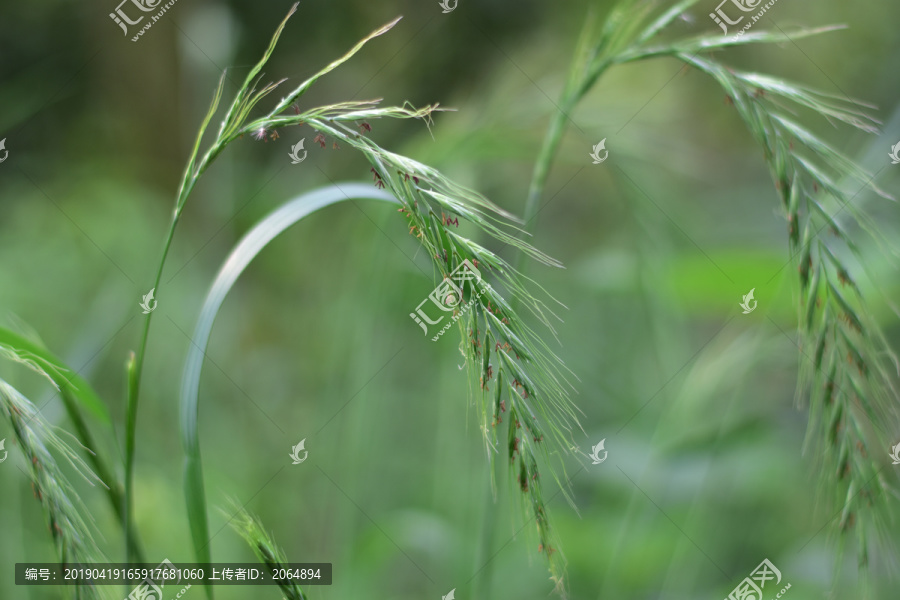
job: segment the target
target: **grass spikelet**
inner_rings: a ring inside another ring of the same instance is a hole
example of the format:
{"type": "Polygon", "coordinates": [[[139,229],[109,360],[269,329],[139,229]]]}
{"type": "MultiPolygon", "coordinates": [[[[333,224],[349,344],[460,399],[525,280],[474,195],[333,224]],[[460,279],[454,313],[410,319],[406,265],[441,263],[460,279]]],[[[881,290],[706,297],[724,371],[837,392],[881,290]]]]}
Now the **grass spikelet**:
{"type": "MultiPolygon", "coordinates": [[[[35,498],[41,505],[47,517],[48,525],[60,562],[65,563],[87,563],[100,561],[101,554],[93,538],[89,524],[84,521],[81,515],[91,515],[60,468],[56,457],[51,453],[51,449],[66,462],[91,485],[98,483],[104,485],[70,446],[58,436],[42,417],[35,405],[4,380],[0,380],[0,411],[9,420],[27,463],[35,498]]],[[[92,600],[106,597],[97,586],[86,584],[77,584],[74,591],[77,598],[92,600]]]]}
{"type": "MultiPolygon", "coordinates": [[[[571,373],[536,332],[530,328],[497,287],[504,290],[554,335],[553,320],[559,318],[543,300],[529,289],[539,287],[490,250],[458,232],[459,222],[466,221],[502,245],[510,245],[545,265],[561,268],[561,264],[520,239],[516,219],[479,193],[453,182],[439,171],[410,158],[385,150],[346,122],[384,117],[429,119],[437,105],[416,109],[403,107],[383,108],[373,107],[362,112],[305,120],[314,129],[362,152],[371,163],[375,181],[402,202],[406,226],[431,258],[439,280],[445,280],[466,261],[486,277],[490,274],[496,285],[480,287],[467,282],[459,307],[473,303],[463,319],[459,308],[454,313],[460,336],[460,352],[465,358],[473,392],[478,399],[480,427],[492,465],[499,450],[496,433],[505,411],[511,411],[506,421],[510,440],[515,440],[523,419],[529,426],[522,433],[547,429],[556,455],[573,451],[572,432],[578,425],[576,408],[569,398],[571,373]],[[493,378],[497,379],[494,395],[488,393],[493,378]]],[[[542,492],[537,455],[541,455],[547,468],[571,504],[560,461],[553,463],[542,432],[526,440],[506,445],[511,463],[510,473],[519,483],[527,511],[536,523],[540,550],[546,554],[553,578],[562,590],[564,561],[553,536],[542,492]]]]}
{"type": "MultiPolygon", "coordinates": [[[[460,345],[478,402],[480,426],[491,463],[499,450],[496,433],[504,413],[509,410],[507,455],[511,462],[510,471],[525,499],[525,507],[537,525],[540,551],[547,553],[552,576],[562,590],[564,560],[555,543],[542,492],[537,455],[541,455],[549,471],[571,504],[566,482],[559,476],[561,463],[551,463],[547,441],[552,442],[554,455],[573,451],[572,433],[578,422],[576,409],[569,396],[571,372],[494,286],[480,287],[468,282],[459,306],[473,304],[463,319],[459,309],[454,312],[461,340],[460,345]],[[493,396],[489,391],[493,376],[497,379],[493,396]],[[519,437],[522,421],[528,424],[519,437]],[[551,435],[545,441],[543,429],[551,435]]],[[[553,333],[553,319],[559,319],[544,301],[529,290],[537,285],[487,248],[456,232],[445,212],[455,215],[456,222],[465,220],[500,243],[511,245],[545,265],[559,267],[559,263],[517,237],[521,232],[507,213],[473,190],[462,187],[434,169],[409,158],[388,151],[338,120],[310,119],[308,125],[362,151],[373,166],[376,180],[401,201],[409,231],[424,247],[442,281],[467,261],[485,275],[491,274],[498,285],[553,333]]],[[[427,118],[435,107],[427,107],[425,112],[399,109],[405,118],[427,118]]],[[[383,116],[373,109],[365,117],[383,116]]]]}
{"type": "MultiPolygon", "coordinates": [[[[272,570],[283,569],[289,562],[281,548],[277,545],[256,516],[251,514],[245,508],[239,508],[237,513],[230,521],[231,526],[250,546],[253,552],[261,562],[272,570]]],[[[300,587],[291,580],[280,580],[278,585],[287,600],[307,600],[300,587]]]]}

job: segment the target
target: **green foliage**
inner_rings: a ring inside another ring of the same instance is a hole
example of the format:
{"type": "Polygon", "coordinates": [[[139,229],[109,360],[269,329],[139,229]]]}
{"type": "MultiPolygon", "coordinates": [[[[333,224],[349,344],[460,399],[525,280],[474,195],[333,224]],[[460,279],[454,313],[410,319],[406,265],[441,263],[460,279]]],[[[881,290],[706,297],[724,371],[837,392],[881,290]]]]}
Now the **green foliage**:
{"type": "MultiPolygon", "coordinates": [[[[468,259],[493,284],[484,291],[468,283],[461,304],[477,301],[457,322],[480,432],[491,466],[492,485],[497,457],[508,460],[513,493],[520,498],[560,592],[566,591],[559,537],[578,549],[574,565],[588,582],[602,581],[604,598],[643,588],[647,572],[662,572],[678,542],[658,531],[622,535],[617,544],[602,543],[603,561],[624,563],[622,583],[597,576],[598,542],[632,510],[603,485],[591,490],[599,508],[583,522],[559,513],[551,527],[548,495],[540,477],[549,472],[567,498],[569,481],[560,464],[566,453],[578,453],[572,440],[578,412],[569,399],[571,373],[528,322],[535,321],[554,335],[559,325],[549,296],[489,246],[507,248],[552,268],[561,264],[522,239],[536,227],[538,209],[572,114],[610,68],[653,58],[671,58],[711,77],[724,90],[733,108],[762,150],[781,202],[793,266],[801,370],[797,398],[809,407],[807,446],[820,464],[821,486],[838,510],[836,533],[857,535],[860,564],[866,564],[875,538],[891,548],[889,510],[893,484],[876,461],[896,427],[895,358],[866,299],[872,291],[860,271],[877,281],[867,264],[871,257],[858,230],[883,245],[882,224],[871,220],[854,201],[858,193],[889,197],[849,155],[815,134],[795,112],[803,108],[832,122],[874,134],[879,127],[868,104],[768,75],[737,69],[715,58],[713,52],[755,44],[784,44],[842,28],[830,27],[748,32],[736,40],[718,35],[679,36],[672,31],[685,11],[699,6],[697,0],[683,0],[669,7],[654,1],[622,0],[606,16],[588,15],[533,172],[521,221],[488,198],[422,162],[384,148],[369,135],[368,120],[413,119],[429,125],[440,106],[382,106],[381,100],[354,100],[311,107],[298,105],[316,84],[398,23],[395,19],[357,42],[350,50],[284,95],[269,112],[258,108],[285,80],[263,84],[263,73],[296,6],[292,8],[230,102],[223,97],[227,77],[223,73],[192,147],[180,182],[153,287],[158,290],[174,234],[199,179],[231,143],[250,136],[273,140],[284,127],[304,127],[367,158],[380,191],[369,190],[370,199],[396,198],[411,235],[427,255],[440,282],[468,259]],[[208,127],[221,112],[225,114],[218,129],[208,127]]],[[[91,414],[109,431],[110,411],[86,381],[33,338],[0,328],[0,355],[37,371],[56,387],[79,440],[90,452],[84,461],[59,438],[37,409],[13,387],[0,380],[0,404],[31,467],[29,473],[61,560],[89,560],[98,554],[84,507],[56,461],[60,455],[90,482],[104,481],[106,496],[125,530],[129,559],[143,560],[134,520],[134,474],[138,435],[139,398],[152,315],[146,315],[137,352],[126,363],[124,489],[98,450],[84,417],[91,414]]],[[[301,196],[275,211],[284,221],[263,220],[234,248],[205,301],[188,356],[182,390],[181,420],[186,462],[184,488],[196,560],[211,561],[198,417],[200,368],[213,322],[237,275],[233,260],[245,265],[281,232],[311,211],[301,196]]],[[[625,310],[611,307],[611,324],[581,306],[579,316],[617,332],[602,331],[611,339],[640,337],[637,300],[660,304],[671,301],[664,292],[610,279],[608,269],[592,267],[566,273],[591,282],[572,284],[575,291],[628,293],[625,310]]],[[[673,413],[687,432],[680,457],[696,467],[693,451],[731,449],[758,434],[752,423],[733,430],[706,428],[700,402],[673,413]]],[[[288,560],[257,518],[240,509],[233,525],[261,561],[272,567],[288,560]]],[[[478,133],[493,159],[514,144],[519,158],[534,140],[517,124],[512,143],[482,128],[478,133]]],[[[720,392],[729,377],[701,362],[685,389],[720,392]]],[[[747,371],[763,350],[759,341],[743,346],[736,339],[724,357],[747,371]]],[[[628,342],[614,348],[621,371],[644,368],[643,344],[628,342]]],[[[704,314],[711,303],[718,314],[729,297],[717,286],[714,299],[687,294],[689,310],[704,314]]],[[[596,386],[640,388],[611,367],[589,377],[596,386]]],[[[716,286],[709,274],[679,256],[672,263],[701,285],[716,286]]],[[[345,184],[325,189],[332,196],[319,207],[355,196],[345,184]]],[[[807,510],[802,501],[789,502],[768,487],[761,500],[807,510]]],[[[590,355],[578,373],[596,367],[596,347],[585,344],[572,354],[590,355]]],[[[515,188],[506,172],[496,176],[494,199],[515,188]]],[[[749,261],[756,273],[771,271],[771,255],[749,261]]],[[[466,471],[453,456],[454,470],[434,475],[431,483],[466,471]]],[[[414,396],[417,373],[410,373],[399,390],[414,396]]],[[[73,588],[77,597],[94,598],[102,591],[87,586],[73,588]]],[[[605,401],[590,408],[605,415],[621,407],[605,401]]],[[[280,589],[291,600],[306,598],[291,584],[280,589]]],[[[320,357],[313,368],[331,372],[335,365],[320,357]]],[[[382,435],[394,425],[387,416],[377,424],[382,435]]],[[[366,445],[355,441],[346,452],[363,454],[366,445]]],[[[508,581],[506,595],[530,581],[508,581]]],[[[752,481],[759,484],[772,474],[760,470],[752,481]]],[[[778,305],[770,314],[780,319],[788,309],[778,305]]],[[[403,493],[412,494],[429,485],[409,485],[403,493]]],[[[663,359],[677,355],[670,348],[658,350],[663,359]]],[[[493,529],[495,513],[489,509],[485,521],[493,529]]],[[[334,336],[352,335],[351,329],[335,329],[334,336]]],[[[680,515],[665,513],[681,529],[680,515]]],[[[481,554],[494,557],[490,541],[481,554]]],[[[284,359],[265,366],[276,372],[284,359]]],[[[791,476],[775,469],[783,483],[791,476]]],[[[771,450],[768,461],[781,463],[771,450]]]]}

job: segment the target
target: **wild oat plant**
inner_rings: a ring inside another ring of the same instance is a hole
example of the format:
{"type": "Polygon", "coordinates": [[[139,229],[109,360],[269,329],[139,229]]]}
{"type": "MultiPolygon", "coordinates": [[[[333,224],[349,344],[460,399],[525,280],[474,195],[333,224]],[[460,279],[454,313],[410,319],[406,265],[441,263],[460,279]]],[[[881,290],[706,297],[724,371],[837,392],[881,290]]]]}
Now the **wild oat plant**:
{"type": "MultiPolygon", "coordinates": [[[[802,365],[798,397],[809,404],[809,442],[823,447],[823,486],[836,496],[841,511],[838,532],[856,531],[861,565],[866,563],[870,542],[882,529],[891,487],[868,452],[885,447],[882,428],[896,423],[893,355],[866,309],[862,295],[835,245],[858,254],[858,244],[836,218],[838,212],[850,215],[876,238],[879,231],[852,202],[861,188],[889,197],[873,183],[874,177],[796,121],[790,104],[809,109],[830,120],[874,133],[876,123],[855,100],[824,93],[771,76],[739,71],[713,58],[712,52],[736,45],[788,42],[837,29],[833,27],[772,32],[755,30],[735,40],[717,34],[670,41],[658,41],[669,25],[698,1],[685,0],[659,11],[659,1],[621,0],[603,21],[590,15],[576,51],[562,95],[538,157],[521,221],[478,193],[456,183],[433,168],[382,148],[372,139],[370,121],[381,118],[418,119],[428,125],[439,106],[382,106],[379,100],[341,102],[312,108],[302,106],[303,95],[318,79],[341,66],[371,40],[391,30],[396,20],[369,34],[344,55],[284,95],[269,111],[254,117],[258,105],[285,82],[261,84],[261,74],[296,4],[277,30],[260,62],[252,69],[228,107],[205,154],[199,152],[205,133],[223,101],[224,73],[201,126],[184,173],[153,287],[160,293],[160,280],[175,230],[196,182],[228,145],[239,140],[276,138],[285,127],[311,127],[319,143],[345,144],[367,157],[375,184],[396,198],[408,232],[422,244],[442,281],[467,260],[493,283],[479,290],[472,281],[464,285],[460,307],[474,300],[471,308],[456,321],[487,455],[492,465],[499,456],[509,461],[510,482],[519,490],[557,590],[564,594],[564,560],[551,525],[541,474],[549,473],[567,498],[569,482],[561,458],[579,453],[572,437],[578,427],[577,410],[570,398],[572,375],[527,320],[538,323],[554,336],[552,300],[542,289],[488,248],[459,233],[460,218],[494,241],[546,265],[561,265],[524,241],[524,232],[533,230],[546,179],[573,109],[609,68],[640,60],[669,56],[716,79],[762,149],[783,205],[792,257],[797,267],[798,313],[802,365]],[[818,235],[827,229],[833,239],[818,235]]],[[[89,480],[101,479],[126,534],[128,560],[143,560],[131,513],[136,421],[142,371],[152,315],[147,314],[137,352],[128,360],[128,400],[124,487],[100,456],[89,454],[97,475],[49,428],[31,402],[0,380],[0,403],[30,464],[35,496],[44,507],[61,561],[88,561],[97,554],[84,508],[58,468],[51,447],[89,480]]],[[[38,370],[56,386],[84,447],[96,448],[83,422],[83,409],[108,422],[107,409],[88,385],[31,337],[0,328],[1,355],[38,370]]],[[[211,560],[194,391],[182,395],[182,430],[187,458],[185,491],[196,560],[211,560]]],[[[288,561],[257,519],[239,508],[232,523],[264,564],[277,565],[288,561]]],[[[74,586],[76,598],[96,598],[95,587],[74,586]]],[[[285,586],[280,590],[293,600],[305,598],[300,588],[285,586]]]]}

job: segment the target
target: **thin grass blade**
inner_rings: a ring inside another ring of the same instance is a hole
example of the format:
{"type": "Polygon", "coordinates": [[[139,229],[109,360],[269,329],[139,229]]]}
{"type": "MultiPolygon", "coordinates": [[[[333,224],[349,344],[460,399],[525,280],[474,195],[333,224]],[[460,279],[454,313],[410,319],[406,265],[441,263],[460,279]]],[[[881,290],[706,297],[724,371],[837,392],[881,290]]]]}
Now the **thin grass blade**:
{"type": "MultiPolygon", "coordinates": [[[[206,297],[195,327],[183,374],[180,396],[180,418],[181,436],[185,454],[184,490],[196,562],[211,562],[210,538],[199,439],[199,386],[204,357],[214,321],[228,293],[246,267],[271,241],[291,226],[315,211],[346,200],[367,199],[399,203],[392,195],[367,184],[340,183],[310,192],[289,201],[266,217],[245,235],[228,256],[216,277],[206,297]]],[[[211,588],[207,586],[207,597],[212,598],[211,588]]]]}
{"type": "Polygon", "coordinates": [[[698,2],[700,0],[681,0],[665,12],[645,29],[643,33],[636,39],[635,43],[640,44],[650,39],[698,2]]]}
{"type": "Polygon", "coordinates": [[[19,355],[32,361],[44,372],[49,376],[60,390],[70,394],[83,407],[105,425],[111,426],[112,422],[108,409],[105,404],[86,381],[48,350],[39,344],[31,341],[23,336],[8,329],[0,327],[0,344],[5,345],[17,351],[19,355]]]}
{"type": "Polygon", "coordinates": [[[669,56],[681,53],[692,54],[748,44],[787,42],[847,28],[843,25],[834,25],[815,28],[803,28],[787,31],[764,31],[752,32],[740,37],[728,37],[720,35],[708,35],[698,36],[675,43],[646,48],[637,48],[622,53],[615,57],[614,62],[622,63],[649,58],[656,56],[669,56]]]}
{"type": "Polygon", "coordinates": [[[225,137],[225,132],[234,128],[240,125],[240,121],[234,122],[235,115],[243,104],[248,92],[251,88],[254,80],[265,65],[273,53],[279,39],[289,19],[296,12],[299,2],[293,4],[287,15],[282,21],[274,34],[266,51],[261,59],[248,74],[241,88],[236,95],[234,100],[223,122],[222,129],[220,132],[220,137],[225,137]]]}
{"type": "Polygon", "coordinates": [[[397,18],[371,33],[360,41],[349,51],[343,56],[336,60],[304,82],[281,101],[269,115],[275,115],[286,109],[303,94],[311,86],[321,77],[335,69],[355,55],[360,50],[371,40],[387,32],[395,26],[403,17],[397,17],[397,18]]]}

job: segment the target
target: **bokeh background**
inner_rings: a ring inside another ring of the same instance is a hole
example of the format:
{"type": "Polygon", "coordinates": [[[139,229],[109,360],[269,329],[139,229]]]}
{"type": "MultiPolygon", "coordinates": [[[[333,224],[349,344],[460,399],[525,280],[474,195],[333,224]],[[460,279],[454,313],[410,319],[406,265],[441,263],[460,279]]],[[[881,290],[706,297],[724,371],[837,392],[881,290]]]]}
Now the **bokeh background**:
{"type": "MultiPolygon", "coordinates": [[[[815,456],[802,451],[807,417],[794,403],[798,367],[794,269],[788,262],[786,225],[760,152],[715,83],[666,59],[611,69],[577,110],[551,174],[533,243],[565,264],[565,271],[530,265],[528,273],[566,306],[554,346],[578,378],[576,401],[584,413],[576,441],[585,451],[604,438],[609,460],[585,468],[566,458],[577,511],[546,481],[574,599],[722,598],[765,557],[782,571],[790,599],[859,598],[863,587],[850,551],[835,566],[834,509],[819,493],[815,456]],[[611,158],[593,166],[587,152],[604,137],[611,158]],[[753,287],[760,308],[743,316],[737,303],[753,287]]],[[[274,241],[247,270],[224,305],[213,333],[201,388],[201,433],[215,560],[252,561],[248,547],[226,525],[231,500],[259,515],[293,561],[333,562],[334,586],[307,588],[311,599],[437,599],[454,588],[460,600],[542,598],[552,591],[545,563],[500,462],[498,499],[490,497],[488,467],[453,336],[431,343],[408,316],[437,281],[396,209],[381,204],[345,203],[309,217],[274,241]],[[305,438],[307,462],[290,466],[289,449],[305,438]]],[[[150,288],[184,163],[221,71],[227,67],[226,98],[258,59],[291,1],[181,0],[135,44],[109,19],[115,0],[3,2],[0,8],[0,132],[10,156],[0,167],[0,312],[4,321],[25,322],[96,387],[115,417],[115,432],[91,423],[106,455],[121,463],[125,409],[125,358],[139,343],[140,297],[150,288]]],[[[434,1],[303,0],[266,70],[266,79],[300,81],[343,53],[363,35],[400,14],[402,23],[313,87],[303,105],[371,98],[455,108],[436,117],[431,133],[419,122],[372,122],[374,139],[384,146],[430,164],[521,215],[533,163],[588,8],[605,13],[611,2],[463,1],[448,15],[434,1]]],[[[190,561],[192,556],[182,493],[177,394],[190,334],[207,288],[228,251],[255,222],[292,197],[335,181],[369,181],[368,164],[349,148],[321,150],[305,129],[265,143],[247,138],[231,146],[203,178],[185,211],[157,297],[138,421],[136,517],[151,561],[190,561]],[[291,166],[289,147],[305,135],[308,159],[291,166]]],[[[900,138],[897,3],[780,0],[756,28],[847,23],[849,29],[795,43],[729,49],[726,61],[872,102],[885,125],[883,136],[867,135],[802,114],[800,118],[878,175],[882,187],[897,192],[899,168],[888,165],[887,152],[900,138]]],[[[7,422],[0,425],[11,459],[0,466],[0,598],[39,600],[61,597],[61,589],[13,586],[12,563],[54,560],[53,548],[7,422]]],[[[894,348],[900,347],[900,327],[888,304],[898,299],[898,272],[884,250],[859,237],[877,282],[855,273],[894,348]]],[[[111,560],[122,560],[122,538],[102,493],[77,482],[111,560]]],[[[870,597],[896,598],[895,557],[874,555],[870,597]]],[[[670,36],[716,31],[709,0],[671,26],[670,36]]],[[[53,396],[34,375],[3,364],[0,373],[41,406],[53,396]]],[[[862,194],[858,200],[894,238],[899,224],[897,207],[862,194]]],[[[278,588],[219,587],[217,598],[280,599],[278,588]]],[[[58,399],[42,410],[51,423],[70,428],[58,399]]]]}

